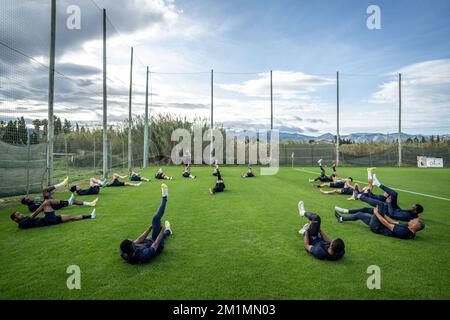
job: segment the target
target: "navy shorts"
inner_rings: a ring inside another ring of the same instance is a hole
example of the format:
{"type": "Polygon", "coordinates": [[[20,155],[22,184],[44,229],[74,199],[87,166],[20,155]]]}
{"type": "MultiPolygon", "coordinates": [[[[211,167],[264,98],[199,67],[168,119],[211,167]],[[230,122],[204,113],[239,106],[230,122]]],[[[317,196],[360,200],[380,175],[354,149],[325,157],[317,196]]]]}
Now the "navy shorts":
{"type": "Polygon", "coordinates": [[[156,174],[155,177],[157,179],[164,179],[164,174],[162,173],[158,173],[160,174],[156,174]]]}
{"type": "Polygon", "coordinates": [[[330,183],[330,187],[333,188],[344,188],[345,186],[345,182],[336,182],[334,183],[330,183]]]}
{"type": "Polygon", "coordinates": [[[97,194],[100,192],[100,187],[98,186],[92,186],[88,189],[81,189],[77,191],[77,194],[81,196],[97,194]]]}
{"type": "Polygon", "coordinates": [[[351,188],[343,188],[340,190],[340,194],[347,195],[352,195],[354,190],[351,188]]]}
{"type": "Polygon", "coordinates": [[[55,210],[59,210],[63,208],[68,206],[69,205],[68,201],[62,200],[60,202],[56,204],[52,204],[51,207],[55,210]]]}
{"type": "Polygon", "coordinates": [[[55,214],[54,210],[53,212],[46,212],[45,215],[44,219],[45,225],[50,226],[50,225],[54,225],[62,223],[62,219],[61,216],[55,214]]]}
{"type": "Polygon", "coordinates": [[[137,175],[132,175],[130,178],[131,181],[141,181],[141,177],[137,175]]]}
{"type": "Polygon", "coordinates": [[[110,187],[118,187],[125,186],[125,183],[118,180],[119,179],[114,179],[112,183],[109,184],[110,187]]]}
{"type": "Polygon", "coordinates": [[[190,174],[189,172],[183,172],[182,176],[187,178],[191,175],[190,174]]]}

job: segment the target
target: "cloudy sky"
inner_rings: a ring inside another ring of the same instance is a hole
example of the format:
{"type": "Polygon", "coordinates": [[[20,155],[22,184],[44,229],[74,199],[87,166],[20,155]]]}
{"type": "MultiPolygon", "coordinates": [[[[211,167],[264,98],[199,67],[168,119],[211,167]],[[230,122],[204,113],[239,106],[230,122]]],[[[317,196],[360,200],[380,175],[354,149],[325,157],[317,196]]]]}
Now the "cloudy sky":
{"type": "MultiPolygon", "coordinates": [[[[450,133],[450,22],[450,0],[353,1],[247,0],[212,1],[184,0],[58,0],[57,8],[55,115],[82,123],[100,124],[102,113],[102,51],[101,8],[106,8],[108,16],[108,105],[110,122],[114,123],[127,118],[130,46],[134,46],[133,99],[133,115],[143,114],[145,97],[145,69],[148,64],[151,71],[151,113],[173,113],[191,118],[210,116],[210,70],[214,68],[214,106],[215,122],[231,128],[267,128],[270,124],[270,70],[273,70],[274,126],[282,130],[312,135],[335,131],[336,113],[336,71],[340,72],[341,133],[374,132],[391,133],[397,131],[398,111],[398,73],[402,73],[403,131],[409,133],[438,134],[450,133]],[[381,30],[367,29],[367,6],[377,4],[381,10],[381,30]],[[69,5],[78,5],[81,13],[81,29],[67,29],[68,10],[69,5]]],[[[28,120],[46,117],[47,103],[50,0],[2,0],[0,6],[0,121],[23,115],[28,120]]]]}

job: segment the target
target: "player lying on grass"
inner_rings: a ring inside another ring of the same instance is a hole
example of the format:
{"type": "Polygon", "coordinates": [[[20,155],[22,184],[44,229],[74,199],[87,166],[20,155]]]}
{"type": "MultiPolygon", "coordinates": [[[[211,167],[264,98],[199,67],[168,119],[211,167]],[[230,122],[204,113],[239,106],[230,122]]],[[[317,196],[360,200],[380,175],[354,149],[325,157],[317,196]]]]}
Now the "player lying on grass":
{"type": "Polygon", "coordinates": [[[174,177],[165,175],[162,169],[163,168],[159,168],[156,174],[155,173],[155,178],[161,180],[172,180],[173,178],[174,177]]]}
{"type": "Polygon", "coordinates": [[[67,186],[69,179],[67,176],[61,183],[50,186],[44,189],[43,190],[43,198],[46,199],[51,199],[52,195],[52,193],[54,190],[61,189],[67,186]]]}
{"type": "Polygon", "coordinates": [[[298,205],[300,216],[308,218],[311,221],[304,226],[299,232],[304,238],[304,247],[306,251],[314,256],[315,258],[323,260],[333,260],[333,261],[341,259],[345,253],[345,246],[343,240],[339,238],[332,240],[327,236],[321,228],[321,219],[319,215],[305,211],[304,204],[301,200],[298,205]]]}
{"type": "Polygon", "coordinates": [[[344,217],[340,214],[348,211],[344,211],[340,208],[336,208],[335,216],[340,223],[360,220],[369,226],[370,230],[375,233],[381,234],[386,236],[395,237],[403,239],[413,239],[418,231],[423,230],[425,226],[424,222],[418,218],[411,220],[407,223],[401,223],[389,217],[386,213],[387,207],[383,205],[380,205],[375,208],[365,208],[373,211],[373,215],[367,211],[361,211],[344,217]]]}
{"type": "MultiPolygon", "coordinates": [[[[88,206],[95,206],[97,199],[92,202],[75,201],[73,195],[67,200],[55,200],[51,203],[54,210],[59,210],[63,208],[73,204],[83,206],[83,205],[88,206]]],[[[44,202],[37,200],[30,197],[25,197],[21,199],[21,203],[27,206],[30,212],[35,212],[44,202]]],[[[68,177],[66,177],[64,181],[58,184],[48,187],[43,190],[43,195],[44,199],[51,199],[53,191],[57,189],[61,189],[67,185],[68,181],[68,177]]]]}
{"type": "Polygon", "coordinates": [[[165,210],[168,196],[168,189],[167,185],[163,184],[161,185],[162,195],[162,201],[158,210],[152,219],[151,226],[144,231],[143,234],[133,241],[128,239],[122,241],[120,245],[120,256],[126,261],[131,264],[135,264],[146,263],[161,253],[164,247],[164,242],[167,237],[173,233],[167,220],[164,228],[161,224],[161,220],[165,210]],[[147,236],[152,232],[151,238],[147,236]]]}
{"type": "Polygon", "coordinates": [[[331,182],[335,182],[337,179],[338,178],[336,170],[336,164],[333,160],[332,166],[333,172],[331,176],[327,176],[324,168],[322,164],[322,160],[321,158],[318,162],[321,172],[320,176],[314,179],[309,179],[310,184],[312,182],[320,181],[323,183],[331,182]]]}
{"type": "MultiPolygon", "coordinates": [[[[88,206],[95,206],[98,200],[98,198],[91,202],[86,202],[75,200],[73,195],[71,195],[71,197],[67,200],[53,200],[51,205],[54,210],[59,210],[63,208],[67,207],[71,205],[88,206]]],[[[30,212],[34,212],[42,205],[43,201],[35,200],[29,197],[24,197],[21,201],[22,204],[27,206],[30,212]]]]}
{"type": "Polygon", "coordinates": [[[351,187],[353,180],[351,177],[346,178],[348,179],[343,179],[333,182],[318,184],[313,184],[312,187],[319,188],[331,188],[342,189],[347,187],[351,187]]]}
{"type": "MultiPolygon", "coordinates": [[[[400,208],[397,202],[398,196],[397,192],[393,190],[388,187],[381,184],[375,175],[372,176],[373,184],[378,186],[384,190],[385,194],[383,195],[384,201],[378,199],[372,196],[362,193],[358,194],[356,198],[374,207],[381,206],[386,206],[386,215],[394,219],[404,221],[409,221],[418,218],[419,216],[424,210],[423,206],[419,204],[413,204],[410,208],[405,210],[400,208]]],[[[370,213],[371,208],[363,208],[370,213]]],[[[357,213],[354,209],[351,213],[357,213]]]]}
{"type": "Polygon", "coordinates": [[[118,179],[121,178],[123,179],[127,177],[125,176],[120,176],[119,174],[115,173],[113,173],[111,177],[111,178],[110,182],[105,182],[104,181],[103,186],[108,187],[117,187],[130,186],[139,187],[142,183],[143,182],[136,183],[138,184],[134,183],[123,182],[118,179]]]}
{"type": "Polygon", "coordinates": [[[225,185],[223,180],[219,169],[217,169],[217,180],[215,185],[214,188],[210,189],[212,188],[209,189],[210,194],[213,195],[218,192],[223,192],[225,189],[225,185]]]}
{"type": "Polygon", "coordinates": [[[11,214],[10,218],[17,223],[19,228],[24,229],[37,227],[41,227],[54,225],[66,222],[74,221],[78,221],[86,219],[96,219],[96,213],[94,208],[90,215],[78,215],[74,216],[62,215],[56,215],[53,206],[57,204],[59,200],[46,199],[38,209],[34,213],[29,216],[25,216],[20,212],[18,211],[11,214]],[[40,212],[44,211],[45,216],[42,218],[37,218],[40,212]]]}
{"type": "Polygon", "coordinates": [[[356,184],[353,186],[350,184],[351,178],[344,180],[344,187],[328,191],[323,191],[325,190],[320,189],[320,192],[325,195],[339,194],[344,195],[351,195],[353,196],[355,192],[355,190],[359,190],[359,188],[358,184],[356,184]]]}
{"type": "Polygon", "coordinates": [[[76,192],[79,196],[94,195],[99,194],[100,190],[100,187],[107,183],[105,182],[95,178],[90,178],[89,185],[90,185],[88,189],[83,189],[77,185],[72,185],[70,189],[71,192],[74,193],[76,192]]]}
{"type": "Polygon", "coordinates": [[[190,164],[186,164],[184,170],[182,174],[183,177],[187,178],[196,179],[196,176],[195,176],[191,174],[191,169],[190,164]]]}
{"type": "Polygon", "coordinates": [[[142,181],[149,182],[150,180],[150,179],[143,177],[141,177],[139,173],[132,171],[130,171],[129,178],[130,181],[142,181]]]}
{"type": "Polygon", "coordinates": [[[251,166],[248,166],[248,169],[246,173],[241,176],[241,178],[249,178],[254,177],[254,174],[251,166]]]}

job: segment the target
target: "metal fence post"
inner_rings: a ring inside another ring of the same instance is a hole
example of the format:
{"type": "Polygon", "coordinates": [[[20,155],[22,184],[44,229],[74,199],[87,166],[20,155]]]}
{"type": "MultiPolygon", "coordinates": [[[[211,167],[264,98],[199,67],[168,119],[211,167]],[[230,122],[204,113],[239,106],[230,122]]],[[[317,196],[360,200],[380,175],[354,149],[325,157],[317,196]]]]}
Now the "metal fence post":
{"type": "Polygon", "coordinates": [[[52,0],[51,5],[51,22],[50,43],[49,66],[49,77],[48,100],[48,127],[47,140],[48,144],[47,153],[47,166],[48,172],[47,181],[47,185],[52,185],[53,177],[53,164],[54,130],[54,114],[53,110],[54,104],[54,85],[55,63],[55,55],[56,33],[56,0],[52,0]]]}
{"type": "Polygon", "coordinates": [[[28,197],[30,190],[30,158],[31,152],[30,139],[30,135],[28,131],[27,132],[27,178],[26,183],[27,187],[26,188],[26,194],[28,197]]]}

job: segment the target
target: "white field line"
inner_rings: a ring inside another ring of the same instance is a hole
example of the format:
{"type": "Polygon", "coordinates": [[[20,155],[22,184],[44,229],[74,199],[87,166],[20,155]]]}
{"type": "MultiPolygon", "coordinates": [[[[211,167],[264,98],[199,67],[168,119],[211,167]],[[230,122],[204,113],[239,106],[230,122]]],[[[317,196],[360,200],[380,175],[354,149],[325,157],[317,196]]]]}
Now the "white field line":
{"type": "MultiPolygon", "coordinates": [[[[446,201],[450,201],[450,199],[448,198],[432,195],[407,190],[401,189],[394,187],[390,187],[395,190],[408,193],[432,198],[446,201]]],[[[300,169],[296,168],[295,170],[313,174],[320,174],[319,172],[309,171],[310,170],[300,169]]],[[[355,182],[362,183],[367,183],[367,181],[364,181],[354,180],[355,182]]]]}

